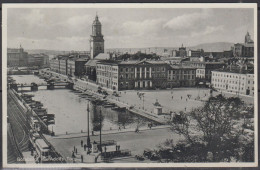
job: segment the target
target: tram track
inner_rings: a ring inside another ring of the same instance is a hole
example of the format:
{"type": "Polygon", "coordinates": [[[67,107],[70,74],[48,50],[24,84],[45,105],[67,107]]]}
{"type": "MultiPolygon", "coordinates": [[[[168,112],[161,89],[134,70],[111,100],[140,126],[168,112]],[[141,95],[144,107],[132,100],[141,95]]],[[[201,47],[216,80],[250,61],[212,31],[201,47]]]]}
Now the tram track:
{"type": "MultiPolygon", "coordinates": [[[[17,122],[20,126],[23,131],[24,135],[22,139],[18,142],[18,146],[20,151],[24,151],[28,150],[29,134],[31,127],[25,114],[25,112],[20,106],[19,108],[19,104],[16,100],[18,99],[14,96],[13,96],[12,92],[9,92],[7,98],[8,96],[8,110],[9,108],[8,114],[13,121],[17,122]]],[[[52,152],[57,158],[61,157],[60,154],[55,151],[55,149],[44,136],[43,134],[39,133],[42,139],[49,145],[52,152]]],[[[66,161],[60,161],[63,163],[66,161]]]]}
{"type": "Polygon", "coordinates": [[[29,142],[28,136],[29,130],[28,126],[24,120],[24,117],[20,115],[22,114],[21,111],[15,103],[13,98],[8,94],[8,100],[10,101],[8,104],[8,116],[10,116],[12,127],[13,127],[17,130],[14,131],[14,134],[17,140],[18,146],[21,151],[27,151],[28,149],[28,140],[29,142]],[[22,129],[23,134],[22,137],[19,133],[22,129]]]}

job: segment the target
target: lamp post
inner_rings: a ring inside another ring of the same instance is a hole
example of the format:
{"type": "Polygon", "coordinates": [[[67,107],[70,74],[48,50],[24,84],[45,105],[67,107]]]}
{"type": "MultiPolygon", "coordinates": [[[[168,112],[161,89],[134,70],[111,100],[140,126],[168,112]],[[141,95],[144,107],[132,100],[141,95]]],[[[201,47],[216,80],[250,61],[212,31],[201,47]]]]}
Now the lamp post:
{"type": "Polygon", "coordinates": [[[143,111],[144,109],[144,94],[146,93],[143,93],[142,97],[143,95],[143,111]]]}
{"type": "Polygon", "coordinates": [[[102,154],[102,145],[101,134],[102,124],[102,120],[101,115],[102,117],[101,108],[100,111],[100,116],[99,114],[100,118],[100,150],[102,154]]]}
{"type": "Polygon", "coordinates": [[[87,146],[89,149],[91,145],[90,141],[89,128],[89,102],[88,100],[87,110],[88,124],[88,131],[87,142],[87,146]]]}

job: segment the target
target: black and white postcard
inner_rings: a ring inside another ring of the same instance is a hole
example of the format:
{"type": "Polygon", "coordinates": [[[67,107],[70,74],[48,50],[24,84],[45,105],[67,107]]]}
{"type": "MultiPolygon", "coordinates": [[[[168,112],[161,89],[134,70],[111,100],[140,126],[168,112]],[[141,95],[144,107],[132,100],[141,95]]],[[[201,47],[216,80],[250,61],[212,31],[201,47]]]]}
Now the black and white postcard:
{"type": "Polygon", "coordinates": [[[257,4],[238,3],[234,4],[107,4],[57,4],[3,4],[2,76],[3,102],[3,167],[256,167],[258,163],[258,147],[257,66],[257,4]]]}

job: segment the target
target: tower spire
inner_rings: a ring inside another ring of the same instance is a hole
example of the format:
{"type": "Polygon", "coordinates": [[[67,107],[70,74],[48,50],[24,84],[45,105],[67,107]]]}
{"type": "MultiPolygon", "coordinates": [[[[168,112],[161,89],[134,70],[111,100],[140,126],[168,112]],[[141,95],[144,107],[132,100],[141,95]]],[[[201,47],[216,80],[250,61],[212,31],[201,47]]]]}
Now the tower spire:
{"type": "Polygon", "coordinates": [[[96,10],[96,15],[95,19],[98,20],[98,12],[96,10]]]}

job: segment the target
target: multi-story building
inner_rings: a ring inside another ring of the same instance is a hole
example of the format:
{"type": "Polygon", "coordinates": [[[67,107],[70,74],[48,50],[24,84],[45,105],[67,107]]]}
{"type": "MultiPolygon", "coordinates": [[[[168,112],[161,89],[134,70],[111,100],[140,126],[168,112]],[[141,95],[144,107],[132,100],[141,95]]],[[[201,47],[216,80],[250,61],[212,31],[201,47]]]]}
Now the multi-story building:
{"type": "Polygon", "coordinates": [[[119,73],[118,71],[119,66],[119,62],[111,60],[106,60],[102,61],[97,61],[96,66],[96,73],[97,77],[96,81],[99,86],[104,87],[115,90],[120,90],[118,86],[119,80],[118,82],[119,77],[119,73]]]}
{"type": "Polygon", "coordinates": [[[238,43],[234,44],[233,51],[233,55],[236,57],[254,57],[254,41],[252,40],[250,35],[248,31],[245,37],[245,42],[243,43],[238,43]]]}
{"type": "Polygon", "coordinates": [[[27,62],[28,53],[24,51],[24,50],[20,45],[20,48],[8,48],[7,51],[7,66],[10,67],[22,67],[27,66],[28,63],[27,62]]]}
{"type": "Polygon", "coordinates": [[[195,86],[196,82],[195,84],[196,68],[192,66],[190,66],[174,65],[170,65],[168,70],[168,74],[167,78],[168,86],[169,88],[180,87],[188,87],[195,86]]]}
{"type": "Polygon", "coordinates": [[[212,71],[212,79],[211,83],[213,88],[223,91],[225,91],[238,94],[250,95],[253,96],[254,94],[254,77],[253,70],[230,69],[229,69],[222,69],[218,70],[212,71]]]}
{"type": "Polygon", "coordinates": [[[102,33],[102,26],[99,20],[97,14],[95,18],[95,19],[92,25],[92,35],[90,37],[90,47],[91,59],[93,59],[100,53],[104,53],[104,39],[102,33]]]}
{"type": "Polygon", "coordinates": [[[32,55],[34,59],[34,65],[37,66],[41,67],[45,67],[49,66],[49,56],[45,54],[41,53],[42,54],[32,54],[32,55]]]}
{"type": "Polygon", "coordinates": [[[84,75],[85,73],[85,64],[87,63],[88,59],[86,58],[71,58],[67,60],[67,74],[71,76],[79,76],[79,77],[84,75]]]}
{"type": "Polygon", "coordinates": [[[56,57],[50,60],[50,69],[55,72],[60,73],[60,62],[58,58],[59,57],[56,57]]]}
{"type": "Polygon", "coordinates": [[[72,59],[68,59],[67,62],[67,74],[70,76],[74,76],[75,74],[75,59],[74,58],[72,59]]]}
{"type": "Polygon", "coordinates": [[[34,66],[35,62],[35,59],[33,55],[29,54],[27,57],[27,65],[30,66],[34,66]]]}
{"type": "Polygon", "coordinates": [[[254,78],[254,74],[250,73],[252,74],[248,73],[247,75],[246,88],[246,95],[250,95],[253,96],[254,94],[254,84],[255,86],[254,78]]]}
{"type": "Polygon", "coordinates": [[[60,68],[59,72],[62,74],[67,75],[67,62],[68,58],[62,58],[59,60],[60,68]]]}
{"type": "Polygon", "coordinates": [[[225,67],[226,65],[225,63],[221,62],[208,62],[192,61],[185,61],[184,60],[183,65],[191,66],[197,68],[196,71],[196,77],[197,81],[201,81],[210,82],[211,80],[211,72],[214,70],[225,67]]]}
{"type": "Polygon", "coordinates": [[[167,65],[165,62],[161,61],[144,60],[140,61],[124,61],[118,62],[120,61],[103,60],[105,61],[98,61],[96,69],[97,69],[97,84],[115,90],[138,89],[144,89],[163,88],[167,88],[167,65]]]}
{"type": "Polygon", "coordinates": [[[204,50],[203,49],[200,49],[196,50],[188,50],[188,56],[191,57],[199,57],[204,56],[204,50]]]}
{"type": "Polygon", "coordinates": [[[50,66],[51,70],[65,75],[76,76],[83,76],[85,73],[85,64],[88,60],[88,56],[86,55],[81,55],[77,53],[73,54],[65,55],[59,55],[50,60],[50,66]]]}

